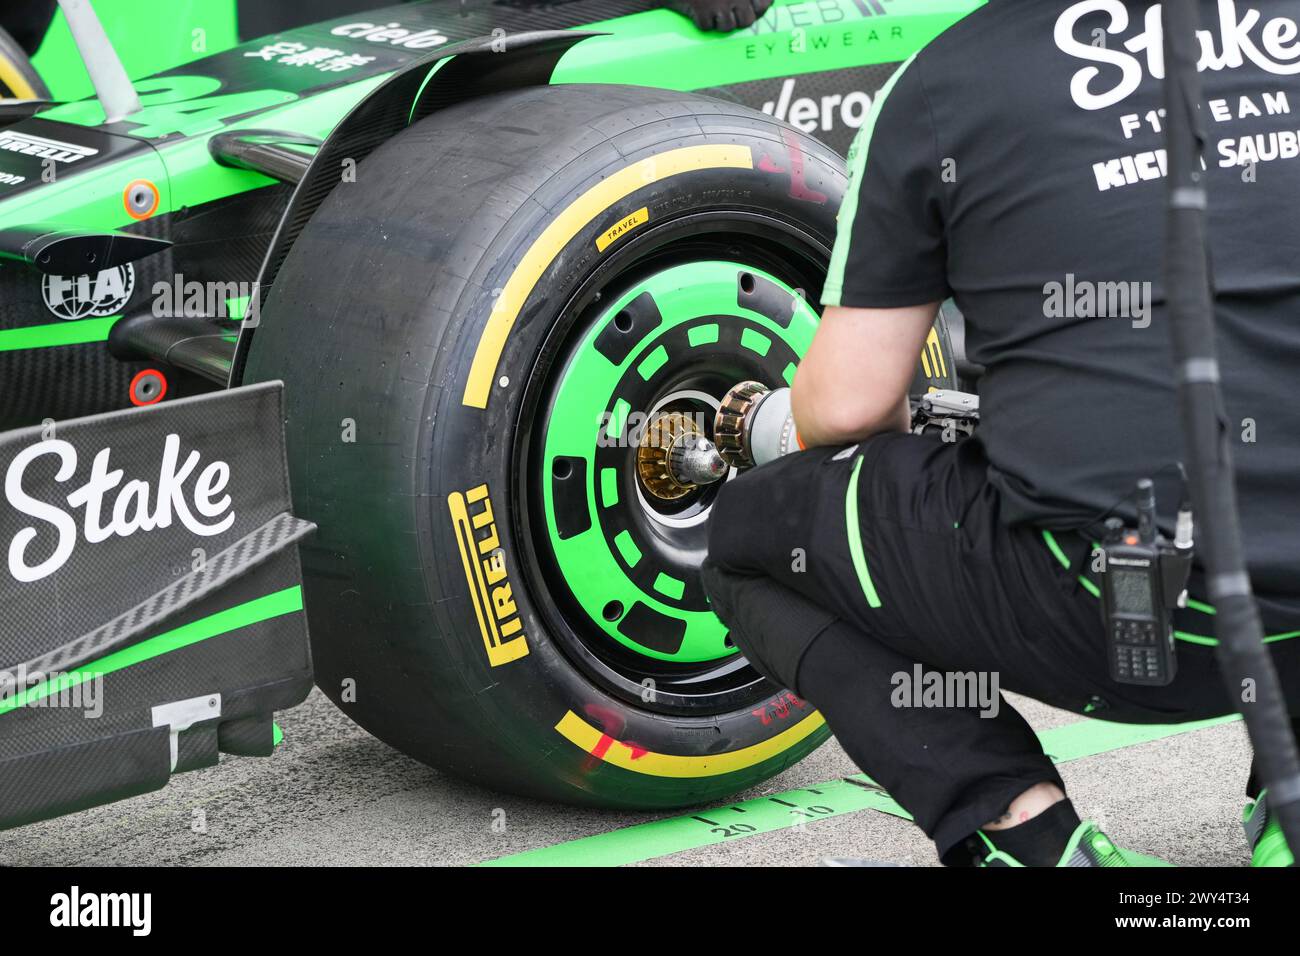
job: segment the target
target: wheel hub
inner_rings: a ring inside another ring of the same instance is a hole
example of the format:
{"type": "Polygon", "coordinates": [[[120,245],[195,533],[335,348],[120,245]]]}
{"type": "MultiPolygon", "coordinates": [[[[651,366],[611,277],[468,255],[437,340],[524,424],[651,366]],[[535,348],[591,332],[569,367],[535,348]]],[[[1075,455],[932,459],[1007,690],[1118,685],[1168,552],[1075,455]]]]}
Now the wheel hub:
{"type": "Polygon", "coordinates": [[[679,499],[700,486],[715,483],[723,478],[728,469],[712,442],[704,436],[693,419],[679,412],[655,415],[645,429],[637,450],[636,465],[643,488],[656,498],[666,501],[679,499]]]}
{"type": "Polygon", "coordinates": [[[568,618],[576,636],[596,654],[630,654],[650,664],[716,665],[738,656],[725,627],[712,612],[698,573],[707,551],[707,514],[728,470],[713,445],[713,422],[720,400],[737,381],[752,380],[775,386],[789,383],[817,325],[818,315],[793,289],[765,272],[732,262],[710,261],[668,266],[612,297],[568,349],[550,382],[540,425],[541,504],[547,521],[538,531],[538,553],[549,559],[548,586],[556,596],[571,596],[568,618]]]}

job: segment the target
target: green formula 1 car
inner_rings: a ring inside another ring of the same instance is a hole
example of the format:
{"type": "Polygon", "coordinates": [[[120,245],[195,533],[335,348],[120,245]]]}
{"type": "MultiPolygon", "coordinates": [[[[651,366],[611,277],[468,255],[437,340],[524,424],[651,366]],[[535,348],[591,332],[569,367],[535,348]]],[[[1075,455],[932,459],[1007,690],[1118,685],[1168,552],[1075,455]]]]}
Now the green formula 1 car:
{"type": "MultiPolygon", "coordinates": [[[[0,83],[23,98],[0,100],[0,469],[6,496],[0,526],[0,682],[0,794],[0,826],[11,826],[163,785],[169,773],[215,763],[218,753],[268,754],[276,741],[272,713],[301,701],[314,681],[354,720],[404,753],[487,785],[550,799],[608,807],[660,808],[712,801],[772,777],[826,740],[823,718],[794,694],[764,681],[734,649],[698,581],[714,485],[691,486],[657,468],[656,450],[685,434],[709,435],[721,396],[740,380],[786,384],[811,338],[846,179],[844,154],[897,65],[974,7],[978,0],[780,0],[752,27],[718,35],[646,0],[433,0],[364,11],[242,42],[232,17],[205,31],[202,56],[181,8],[230,11],[232,2],[156,5],[110,0],[68,2],[33,57],[0,35],[0,83]],[[100,719],[41,705],[103,679],[100,719]],[[148,37],[169,68],[142,71],[141,36],[148,37]]],[[[918,369],[917,390],[956,386],[954,358],[942,315],[918,369]]]]}

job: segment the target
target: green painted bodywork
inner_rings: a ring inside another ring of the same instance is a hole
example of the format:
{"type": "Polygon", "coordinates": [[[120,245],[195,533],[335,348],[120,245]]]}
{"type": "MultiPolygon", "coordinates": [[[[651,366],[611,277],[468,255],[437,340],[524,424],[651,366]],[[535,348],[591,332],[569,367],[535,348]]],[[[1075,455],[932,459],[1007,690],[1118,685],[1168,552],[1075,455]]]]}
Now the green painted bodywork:
{"type": "Polygon", "coordinates": [[[834,10],[834,23],[815,25],[805,13],[810,4],[777,1],[752,32],[745,30],[723,35],[702,35],[680,16],[664,9],[591,24],[588,29],[610,31],[614,36],[586,41],[565,54],[553,81],[565,83],[622,83],[682,90],[695,90],[769,78],[903,61],[983,2],[979,0],[894,0],[887,16],[865,18],[853,0],[830,0],[817,6],[824,12],[834,10]]]}
{"type": "Polygon", "coordinates": [[[37,326],[0,330],[0,351],[17,351],[106,341],[113,325],[119,320],[121,316],[111,316],[102,318],[86,319],[75,322],[60,322],[37,326]]]}
{"type": "MultiPolygon", "coordinates": [[[[94,0],[94,7],[129,76],[133,81],[238,45],[236,0],[123,0],[94,0]]],[[[56,11],[54,20],[31,61],[57,101],[71,101],[92,95],[93,89],[61,10],[56,11]]]]}
{"type": "MultiPolygon", "coordinates": [[[[152,143],[157,151],[66,174],[64,181],[21,192],[8,199],[0,186],[0,228],[38,219],[99,230],[133,225],[121,205],[120,188],[135,178],[149,178],[163,193],[157,216],[267,185],[272,181],[256,173],[218,166],[207,151],[211,136],[226,130],[272,128],[324,138],[352,108],[391,75],[385,72],[341,85],[295,93],[270,86],[228,94],[213,64],[193,50],[192,29],[204,29],[208,50],[225,50],[235,42],[230,0],[101,0],[96,5],[138,91],[144,110],[112,131],[152,143]],[[178,64],[188,65],[163,77],[141,75],[178,64]]],[[[983,0],[893,0],[888,15],[864,16],[855,0],[780,1],[751,29],[724,35],[701,33],[679,14],[659,9],[584,25],[580,29],[609,32],[577,43],[558,63],[552,82],[638,84],[681,90],[711,89],[768,79],[902,61],[980,4],[983,0]],[[810,25],[812,9],[830,24],[810,25]]],[[[89,95],[90,86],[62,22],[57,22],[33,61],[58,98],[89,95]]],[[[51,107],[40,118],[87,127],[99,127],[105,117],[92,98],[51,107]]],[[[445,7],[448,21],[454,23],[456,3],[440,0],[431,7],[445,7]]],[[[267,41],[255,40],[237,47],[247,55],[267,41]]]]}

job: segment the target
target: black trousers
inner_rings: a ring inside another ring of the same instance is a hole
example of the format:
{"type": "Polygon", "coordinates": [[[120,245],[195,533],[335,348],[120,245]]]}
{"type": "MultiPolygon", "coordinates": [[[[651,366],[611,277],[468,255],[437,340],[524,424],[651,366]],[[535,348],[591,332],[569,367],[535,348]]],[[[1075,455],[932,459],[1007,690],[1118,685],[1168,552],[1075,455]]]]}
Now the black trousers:
{"type": "MultiPolygon", "coordinates": [[[[915,688],[917,675],[971,675],[1049,704],[1096,718],[1132,723],[1178,723],[1234,712],[1211,647],[1179,641],[1179,675],[1166,688],[1118,684],[1109,679],[1099,603],[1061,559],[1081,565],[1090,548],[1086,538],[1068,533],[1054,535],[1055,551],[1039,528],[1001,524],[998,495],[985,479],[987,465],[977,439],[954,443],[902,434],[885,434],[848,449],[816,449],[795,454],[743,474],[723,488],[713,510],[704,580],[716,611],[731,629],[733,640],[761,673],[817,705],[848,755],[913,815],[946,862],[962,862],[964,839],[1005,812],[1011,800],[1035,783],[1062,781],[1025,720],[1002,698],[992,709],[970,695],[927,707],[915,688]]],[[[1289,701],[1300,702],[1299,638],[1270,645],[1289,701]]],[[[1194,634],[1211,635],[1211,619],[1199,611],[1179,611],[1175,627],[1194,634]]],[[[1273,631],[1300,629],[1300,621],[1265,621],[1273,631]]]]}

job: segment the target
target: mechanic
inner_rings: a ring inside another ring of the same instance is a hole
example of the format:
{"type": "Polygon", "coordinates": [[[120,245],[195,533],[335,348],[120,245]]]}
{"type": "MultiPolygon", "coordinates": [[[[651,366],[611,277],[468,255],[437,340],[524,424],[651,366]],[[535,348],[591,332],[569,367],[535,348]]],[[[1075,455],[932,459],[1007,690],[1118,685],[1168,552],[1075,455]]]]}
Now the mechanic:
{"type": "MultiPolygon", "coordinates": [[[[1235,712],[1214,656],[1212,608],[1194,600],[1174,615],[1179,670],[1167,687],[1120,683],[1110,678],[1091,551],[1109,514],[1134,522],[1133,489],[1141,478],[1154,479],[1166,534],[1183,491],[1178,464],[1183,456],[1162,278],[1165,205],[1160,39],[1147,2],[994,0],[951,27],[900,68],[880,95],[850,154],[850,179],[823,299],[824,318],[792,385],[793,415],[803,450],[742,474],[721,491],[712,516],[705,582],[717,611],[757,670],[818,706],[849,756],[912,814],[947,865],[1128,865],[1096,825],[1081,820],[1029,725],[1010,705],[897,706],[898,674],[992,671],[1001,687],[1077,713],[1129,723],[1178,723],[1235,712]],[[968,355],[980,366],[981,423],[973,438],[955,442],[910,434],[907,391],[939,304],[951,295],[965,315],[968,355]],[[1095,294],[1119,282],[1143,300],[1111,309],[1120,297],[1095,294]]],[[[1300,365],[1299,162],[1294,153],[1243,166],[1220,162],[1219,142],[1259,141],[1297,126],[1300,0],[1278,0],[1261,16],[1241,0],[1201,0],[1207,183],[1222,384],[1231,432],[1249,571],[1293,719],[1300,704],[1300,640],[1280,639],[1300,629],[1300,500],[1293,471],[1300,460],[1300,404],[1293,400],[1294,369],[1300,365]]],[[[1286,865],[1291,856],[1252,779],[1246,823],[1256,865],[1286,865]]],[[[1194,570],[1190,594],[1207,593],[1194,570]]]]}

